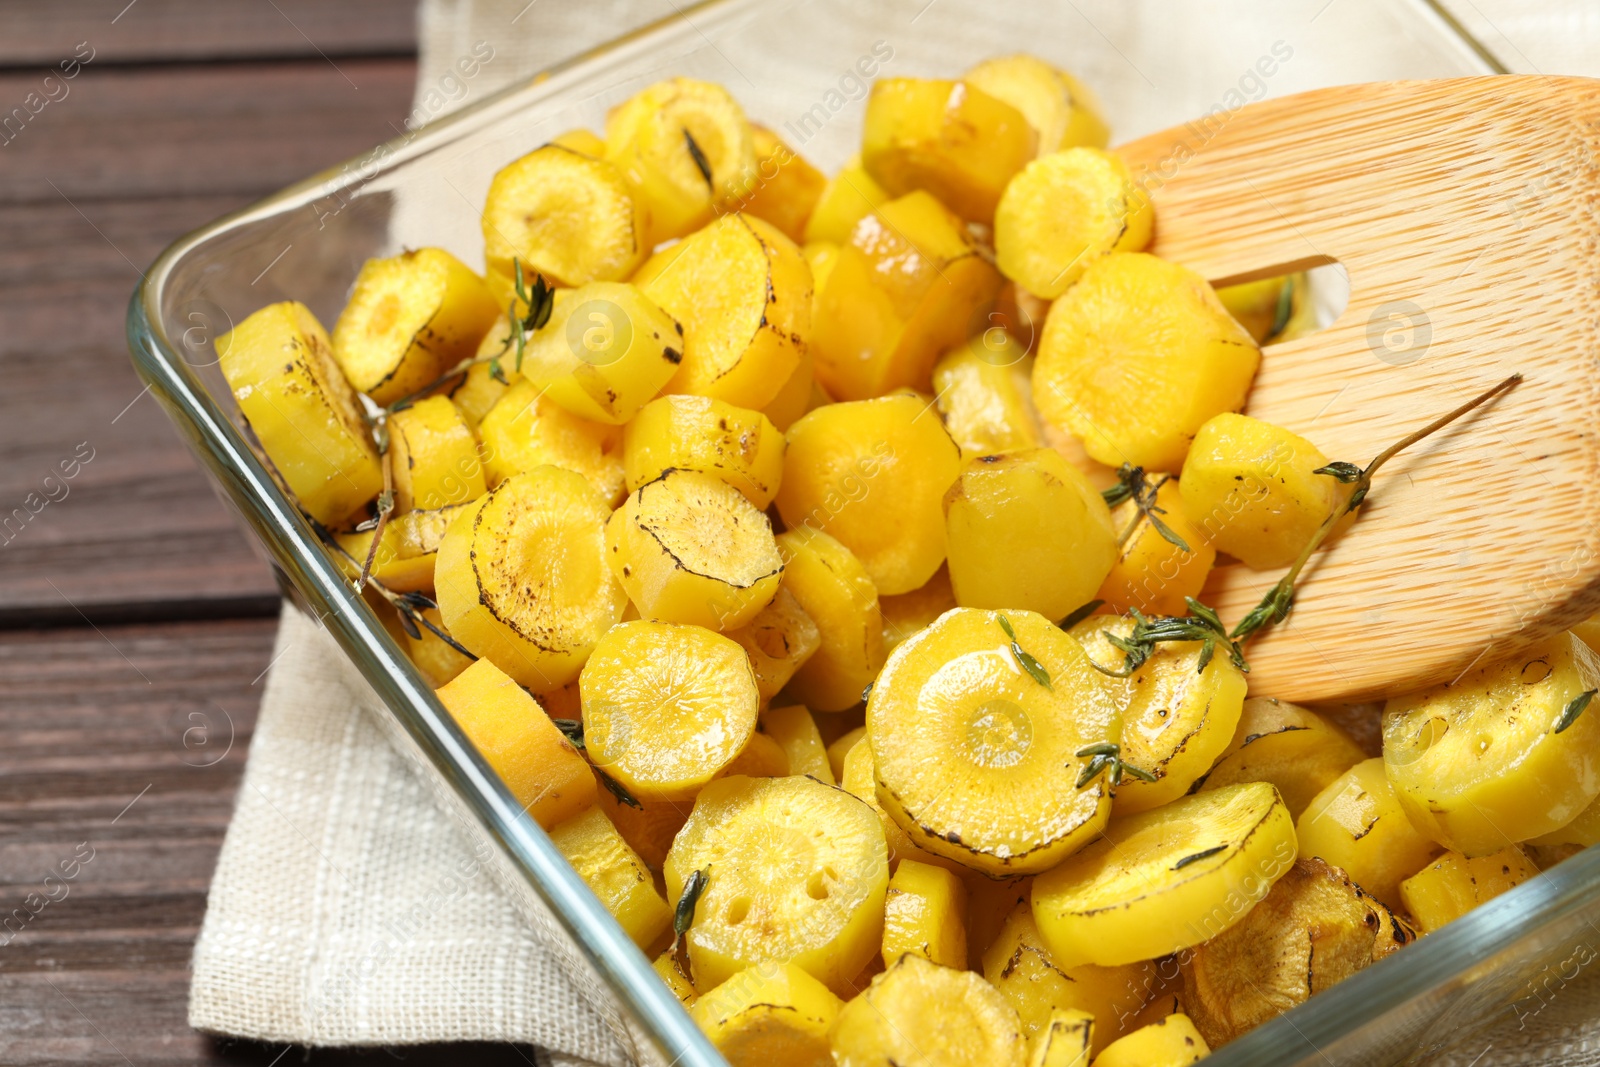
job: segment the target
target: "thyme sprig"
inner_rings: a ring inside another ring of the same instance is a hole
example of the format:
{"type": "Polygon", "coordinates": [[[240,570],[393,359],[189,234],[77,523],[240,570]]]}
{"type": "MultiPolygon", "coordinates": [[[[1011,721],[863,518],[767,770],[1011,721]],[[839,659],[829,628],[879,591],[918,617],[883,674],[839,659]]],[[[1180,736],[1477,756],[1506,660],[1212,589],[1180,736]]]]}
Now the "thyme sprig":
{"type": "Polygon", "coordinates": [[[1321,546],[1344,516],[1360,507],[1370,491],[1373,476],[1387,461],[1406,448],[1428,436],[1514,386],[1523,379],[1517,372],[1472,399],[1403,438],[1380,453],[1364,468],[1342,461],[1331,462],[1313,471],[1354,487],[1345,502],[1336,503],[1289,569],[1258,604],[1240,620],[1229,636],[1239,642],[1246,641],[1261,630],[1288,617],[1293,605],[1296,582],[1313,553],[1321,546]]]}
{"type": "Polygon", "coordinates": [[[1021,647],[1011,624],[1004,614],[998,614],[996,620],[1010,642],[1010,650],[1020,666],[1039,684],[1048,690],[1053,689],[1049,673],[1037,659],[1021,647]]]}
{"type": "Polygon", "coordinates": [[[1118,468],[1116,484],[1102,491],[1102,496],[1111,508],[1130,500],[1134,502],[1136,511],[1133,519],[1118,537],[1119,545],[1125,544],[1142,520],[1148,520],[1159,535],[1185,553],[1193,552],[1187,542],[1158,517],[1167,511],[1156,504],[1157,491],[1172,477],[1166,473],[1148,476],[1143,468],[1124,463],[1118,468]]]}
{"type": "Polygon", "coordinates": [[[1125,776],[1130,776],[1152,784],[1157,781],[1156,775],[1127,763],[1121,757],[1119,744],[1107,741],[1091,744],[1075,753],[1077,758],[1087,758],[1088,762],[1076,781],[1076,788],[1082,789],[1108,768],[1112,787],[1121,785],[1125,776]]]}
{"type": "Polygon", "coordinates": [[[1214,656],[1219,642],[1225,647],[1234,666],[1242,672],[1248,673],[1249,666],[1238,643],[1231,639],[1215,611],[1192,597],[1185,597],[1190,614],[1186,616],[1158,616],[1150,619],[1136,609],[1129,610],[1136,623],[1126,638],[1108,630],[1103,632],[1108,642],[1124,653],[1124,663],[1120,669],[1110,669],[1090,659],[1091,666],[1110,677],[1128,678],[1148,661],[1158,643],[1200,641],[1203,645],[1197,663],[1197,672],[1203,672],[1214,656]]]}
{"type": "MultiPolygon", "coordinates": [[[[421,641],[421,630],[426,629],[460,654],[472,660],[479,658],[460,644],[444,630],[428,619],[424,612],[438,607],[436,602],[421,592],[396,593],[376,579],[368,577],[366,587],[377,592],[395,608],[401,626],[412,639],[421,641]]],[[[348,552],[322,523],[306,514],[307,520],[321,541],[349,561],[352,566],[358,566],[362,562],[348,552]]]]}
{"type": "Polygon", "coordinates": [[[405,410],[449,381],[465,373],[474,365],[488,364],[490,376],[502,384],[510,384],[499,361],[515,347],[516,359],[515,369],[520,370],[528,336],[547,324],[553,311],[554,288],[537,272],[531,286],[526,285],[519,257],[513,257],[513,267],[516,295],[507,308],[511,327],[507,337],[498,350],[486,356],[475,355],[464,359],[422,387],[387,405],[383,411],[389,415],[405,410]],[[528,309],[524,315],[517,315],[518,300],[528,309]]]}
{"type": "MultiPolygon", "coordinates": [[[[526,285],[519,261],[513,258],[516,297],[529,311],[519,319],[516,313],[516,301],[511,303],[509,312],[511,323],[510,333],[516,348],[515,371],[521,372],[528,337],[547,324],[553,312],[554,287],[549,285],[541,274],[536,274],[531,287],[526,285]]],[[[490,374],[503,384],[508,384],[499,368],[498,355],[492,358],[490,374]]]]}
{"type": "MultiPolygon", "coordinates": [[[[358,577],[354,583],[355,592],[361,593],[369,580],[376,553],[388,522],[394,510],[395,502],[392,453],[389,447],[389,436],[386,422],[379,421],[375,438],[380,448],[383,488],[377,499],[377,514],[371,525],[372,537],[358,577]]],[[[365,529],[368,523],[363,523],[358,529],[365,529]]]]}

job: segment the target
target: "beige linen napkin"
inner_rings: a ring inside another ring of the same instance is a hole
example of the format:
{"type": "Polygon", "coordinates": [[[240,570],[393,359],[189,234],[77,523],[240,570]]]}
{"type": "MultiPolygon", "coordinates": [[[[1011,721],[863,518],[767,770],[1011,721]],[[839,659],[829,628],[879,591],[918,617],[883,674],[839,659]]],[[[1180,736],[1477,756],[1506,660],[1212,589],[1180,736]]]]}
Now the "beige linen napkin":
{"type": "MultiPolygon", "coordinates": [[[[189,1022],[205,1032],[308,1045],[389,1045],[462,1040],[533,1043],[540,1064],[625,1064],[620,1045],[579,995],[543,939],[496,886],[485,862],[490,843],[443,810],[375,723],[388,712],[326,633],[296,610],[286,607],[232,824],[221,852],[193,962],[189,1022]]],[[[416,117],[431,118],[677,9],[675,0],[423,0],[416,117]],[[487,41],[493,56],[464,78],[456,62],[470,55],[482,60],[487,41]]],[[[1587,972],[1574,979],[1530,980],[1552,994],[1526,1000],[1524,1018],[1427,1059],[1438,1067],[1480,1067],[1534,1063],[1600,1065],[1599,991],[1587,972]]],[[[1449,0],[1453,11],[1516,70],[1600,74],[1600,8],[1591,0],[1449,0]]]]}

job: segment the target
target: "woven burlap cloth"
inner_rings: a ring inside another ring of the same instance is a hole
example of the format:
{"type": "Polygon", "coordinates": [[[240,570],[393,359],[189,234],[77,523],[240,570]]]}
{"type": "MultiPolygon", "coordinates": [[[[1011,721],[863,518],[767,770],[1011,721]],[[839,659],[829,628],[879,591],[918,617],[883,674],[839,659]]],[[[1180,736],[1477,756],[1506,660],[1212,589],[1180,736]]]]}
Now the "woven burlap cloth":
{"type": "MultiPolygon", "coordinates": [[[[406,760],[390,748],[376,722],[387,711],[327,634],[301,613],[286,606],[235,811],[218,863],[193,961],[189,1023],[205,1032],[306,1045],[388,1045],[473,1040],[528,1043],[542,1065],[626,1064],[620,1045],[578,994],[538,932],[499,889],[486,864],[489,844],[440,807],[406,760]]],[[[434,116],[675,10],[673,0],[423,0],[420,11],[419,111],[434,116]],[[494,56],[459,93],[450,69],[481,41],[493,42],[494,56]]],[[[1593,1],[1456,0],[1457,15],[1519,70],[1600,74],[1600,6],[1593,1]]],[[[1523,1064],[1600,1064],[1599,991],[1584,976],[1563,984],[1563,995],[1527,1002],[1540,1010],[1428,1061],[1453,1067],[1523,1064]]]]}

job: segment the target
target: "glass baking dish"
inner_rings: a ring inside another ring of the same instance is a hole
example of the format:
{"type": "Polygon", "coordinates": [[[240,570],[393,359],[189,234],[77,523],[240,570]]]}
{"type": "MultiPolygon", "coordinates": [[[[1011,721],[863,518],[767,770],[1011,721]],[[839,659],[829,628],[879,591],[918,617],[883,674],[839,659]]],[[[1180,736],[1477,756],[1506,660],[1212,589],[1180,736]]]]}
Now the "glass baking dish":
{"type": "MultiPolygon", "coordinates": [[[[725,82],[751,113],[823,168],[837,167],[854,150],[866,84],[876,74],[951,76],[982,57],[1027,49],[1073,71],[1097,90],[1120,141],[1269,95],[1358,81],[1481,74],[1501,69],[1491,56],[1424,0],[1035,0],[1001,6],[980,0],[709,0],[325,172],[178,240],[153,265],[131,301],[127,330],[135,365],[274,567],[287,595],[323,622],[386,704],[391,735],[453,808],[500,843],[500,880],[570,967],[574,980],[616,1034],[621,1054],[658,1067],[723,1064],[634,946],[465,741],[422,678],[340,573],[258,457],[218,370],[210,340],[265,303],[294,297],[331,325],[363,260],[408,247],[441,245],[471,264],[483,259],[478,213],[494,170],[570,126],[602,127],[605,110],[652,80],[680,73],[725,82]]],[[[1487,1026],[1525,1021],[1562,992],[1592,958],[1600,901],[1600,852],[1591,849],[1215,1053],[1216,1066],[1414,1062],[1442,1049],[1473,1059],[1487,1026]]]]}

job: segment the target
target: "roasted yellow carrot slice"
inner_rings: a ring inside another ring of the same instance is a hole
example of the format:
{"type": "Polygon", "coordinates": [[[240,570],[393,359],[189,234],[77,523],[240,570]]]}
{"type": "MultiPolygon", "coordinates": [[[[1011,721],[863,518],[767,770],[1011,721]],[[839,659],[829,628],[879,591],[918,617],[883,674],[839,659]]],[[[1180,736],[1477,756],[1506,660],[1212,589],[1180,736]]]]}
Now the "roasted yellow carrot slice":
{"type": "Polygon", "coordinates": [[[894,196],[920,189],[929,191],[966,220],[987,223],[993,219],[997,202],[1014,175],[1037,153],[1038,136],[1018,110],[968,83],[938,79],[888,78],[875,82],[867,103],[863,134],[862,161],[864,168],[894,196]]]}
{"type": "Polygon", "coordinates": [[[1498,853],[1476,858],[1468,858],[1456,852],[1447,852],[1400,883],[1400,897],[1421,934],[1431,933],[1482,904],[1537,875],[1539,870],[1519,847],[1514,846],[1498,853]]]}
{"type": "Polygon", "coordinates": [[[837,1067],[883,1067],[887,1064],[981,1064],[987,1067],[1023,1067],[1025,1050],[1016,1013],[982,977],[967,971],[939,966],[915,954],[902,956],[841,1010],[829,1038],[837,1067]]]}
{"type": "Polygon", "coordinates": [[[1352,882],[1346,873],[1317,859],[1298,860],[1239,924],[1180,957],[1186,1011],[1206,1041],[1217,1046],[1232,1040],[1399,949],[1417,936],[1406,923],[1352,882]]]}
{"type": "Polygon", "coordinates": [[[728,636],[744,647],[749,657],[763,703],[772,700],[820,647],[821,637],[818,627],[787,587],[781,586],[774,598],[744,626],[727,632],[728,636]]]}
{"type": "Polygon", "coordinates": [[[770,404],[799,364],[811,332],[812,283],[810,270],[794,242],[763,220],[740,215],[723,216],[683,241],[654,277],[638,282],[646,295],[684,327],[683,359],[665,391],[708,396],[755,410],[770,404]]]}
{"type": "Polygon", "coordinates": [[[705,473],[671,469],[633,492],[607,523],[608,562],[643,618],[699,625],[718,631],[738,629],[753,619],[772,599],[779,587],[784,566],[767,517],[729,484],[705,473]]]}
{"type": "Polygon", "coordinates": [[[622,170],[649,210],[650,236],[647,248],[687,234],[711,221],[714,211],[731,208],[747,195],[757,177],[756,154],[751,128],[740,105],[722,85],[679,76],[651,85],[609,113],[606,125],[607,156],[622,170]]]}
{"type": "Polygon", "coordinates": [[[521,372],[558,404],[581,418],[614,425],[626,423],[670,380],[681,362],[683,343],[678,324],[632,285],[623,282],[594,282],[575,289],[557,291],[550,320],[526,341],[521,372]]]}
{"type": "MultiPolygon", "coordinates": [[[[1118,707],[1122,722],[1120,759],[1150,776],[1127,778],[1117,790],[1113,812],[1119,816],[1144,811],[1170,802],[1187,793],[1231,743],[1245,700],[1247,684],[1244,674],[1225,654],[1215,655],[1200,669],[1203,646],[1197,642],[1160,643],[1150,657],[1127,678],[1102,677],[1118,707]]],[[[1135,626],[1132,617],[1093,616],[1075,625],[1071,630],[1094,662],[1110,668],[1120,667],[1125,659],[1110,641],[1111,634],[1126,640],[1135,626]]]]}
{"type": "Polygon", "coordinates": [[[424,388],[475,351],[485,334],[506,309],[495,302],[483,280],[448,252],[437,248],[422,248],[389,258],[368,260],[362,267],[332,334],[333,352],[350,385],[386,405],[424,388]]]}
{"type": "Polygon", "coordinates": [[[388,417],[395,509],[401,513],[416,510],[433,511],[475,500],[487,490],[476,438],[449,398],[434,395],[388,417]]]}
{"type": "Polygon", "coordinates": [[[580,676],[586,749],[595,765],[615,777],[640,801],[686,802],[739,755],[754,732],[759,708],[755,683],[742,650],[730,640],[703,628],[638,620],[614,625],[596,645],[580,676]]]}
{"type": "Polygon", "coordinates": [[[258,310],[214,342],[223,374],[252,431],[302,509],[325,525],[340,522],[378,495],[384,485],[380,461],[357,397],[335,361],[330,340],[308,308],[297,302],[280,302],[258,310]]]}
{"type": "Polygon", "coordinates": [[[1204,423],[1197,433],[1184,464],[1180,488],[1186,512],[1216,548],[1259,570],[1290,565],[1298,556],[1334,507],[1349,498],[1349,489],[1329,475],[1314,473],[1329,461],[1310,441],[1285,429],[1248,416],[1225,411],[1204,423]]]}
{"type": "Polygon", "coordinates": [[[588,764],[527,691],[487,659],[479,659],[438,692],[439,699],[520,804],[543,827],[548,830],[594,805],[596,780],[588,764]]]}
{"type": "Polygon", "coordinates": [[[820,530],[801,525],[775,538],[784,564],[783,588],[788,590],[817,627],[820,640],[815,652],[794,672],[788,692],[816,711],[841,711],[861,702],[863,689],[876,677],[884,662],[882,619],[876,587],[861,562],[842,543],[820,530]]]}
{"type": "Polygon", "coordinates": [[[1085,961],[1110,966],[1151,959],[1208,941],[1241,920],[1293,864],[1296,857],[1295,825],[1271,785],[1254,783],[1194,795],[1113,823],[1097,841],[1034,880],[1033,911],[1041,933],[1057,959],[1069,968],[1085,961]]]}
{"type": "Polygon", "coordinates": [[[693,923],[685,936],[696,986],[710,987],[727,980],[744,968],[765,963],[793,963],[836,992],[849,991],[848,983],[879,950],[888,873],[886,851],[879,821],[871,809],[844,791],[803,777],[761,779],[729,776],[703,788],[690,819],[676,838],[663,870],[670,900],[679,902],[692,875],[702,871],[706,880],[693,911],[693,923]]]}
{"type": "Polygon", "coordinates": [[[949,574],[956,601],[964,607],[1029,610],[1059,620],[1090,600],[1106,578],[1118,554],[1110,509],[1086,477],[1052,449],[1033,449],[971,459],[944,495],[949,574]]]}
{"type": "Polygon", "coordinates": [[[1296,820],[1319,793],[1352,767],[1366,759],[1365,753],[1346,733],[1324,717],[1308,709],[1272,698],[1253,697],[1245,699],[1232,741],[1202,780],[1201,789],[1213,789],[1250,781],[1263,781],[1273,784],[1296,820]]]}
{"type": "Polygon", "coordinates": [[[888,884],[882,954],[886,967],[909,951],[944,966],[964,969],[967,961],[965,930],[966,889],[960,878],[947,869],[907,859],[898,864],[888,884]]]}
{"type": "Polygon", "coordinates": [[[745,969],[696,999],[690,1015],[732,1067],[806,1067],[831,1064],[827,1035],[844,1003],[813,976],[793,964],[765,965],[745,969]]]}
{"type": "Polygon", "coordinates": [[[809,527],[826,533],[849,548],[871,577],[877,592],[889,595],[908,592],[925,584],[944,561],[947,543],[941,498],[960,471],[959,451],[925,401],[913,395],[898,394],[873,400],[834,404],[812,411],[790,428],[782,483],[774,502],[789,529],[809,527]]]}
{"type": "Polygon", "coordinates": [[[786,144],[772,130],[760,125],[752,125],[752,142],[756,158],[755,177],[751,190],[738,203],[739,210],[770,223],[797,243],[805,240],[806,224],[827,183],[825,176],[786,144]]]}
{"type": "Polygon", "coordinates": [[[977,336],[945,353],[933,369],[933,387],[939,413],[946,429],[961,448],[964,458],[1035,448],[1042,442],[1027,396],[1027,372],[1031,371],[1025,346],[1002,327],[990,326],[977,336]]]}
{"type": "Polygon", "coordinates": [[[995,876],[1043,871],[1075,852],[1104,827],[1109,816],[1111,783],[1103,773],[1091,774],[1092,745],[1114,749],[1120,726],[1117,711],[1080,645],[1040,615],[1024,611],[1003,613],[957,608],[898,647],[871,690],[867,710],[867,735],[875,762],[878,800],[917,846],[995,876]]]}
{"type": "Polygon", "coordinates": [[[541,693],[559,687],[576,677],[596,642],[621,616],[627,597],[605,563],[604,525],[610,513],[607,505],[580,474],[546,465],[511,478],[462,512],[449,528],[439,546],[435,568],[437,597],[448,631],[472,653],[488,659],[522,685],[541,693]]]}
{"type": "Polygon", "coordinates": [[[1363,889],[1392,908],[1403,907],[1398,884],[1439,852],[1442,847],[1419,831],[1406,816],[1398,796],[1385,775],[1382,759],[1372,758],[1353,765],[1312,799],[1296,822],[1301,854],[1320,858],[1345,870],[1363,889]]]}
{"type": "Polygon", "coordinates": [[[1017,109],[1038,134],[1038,149],[1041,155],[1081,145],[1103,149],[1109,141],[1109,129],[1095,96],[1079,79],[1032,55],[1015,54],[986,60],[969,69],[962,78],[968,83],[1017,109]]]}
{"type": "Polygon", "coordinates": [[[781,481],[786,444],[782,432],[763,414],[707,397],[690,395],[671,395],[658,398],[645,405],[625,429],[624,461],[629,491],[635,490],[670,469],[690,470],[716,477],[742,492],[756,509],[764,509],[771,503],[781,481]]]}
{"type": "Polygon", "coordinates": [[[553,284],[576,287],[594,281],[622,281],[639,266],[653,245],[646,230],[649,218],[645,205],[618,168],[611,163],[556,144],[540,147],[499,170],[491,183],[481,220],[489,274],[503,278],[502,291],[514,282],[514,270],[519,266],[528,282],[540,274],[553,284]]]}
{"type": "Polygon", "coordinates": [[[558,825],[549,831],[551,841],[639,947],[647,953],[663,946],[671,931],[672,915],[667,903],[658,891],[647,867],[626,843],[600,808],[592,807],[583,813],[558,825]]]}
{"type": "Polygon", "coordinates": [[[1187,1016],[1181,1013],[1171,1015],[1161,1021],[1142,1028],[1110,1044],[1094,1061],[1096,1067],[1179,1067],[1200,1061],[1210,1054],[1211,1049],[1187,1016]]]}
{"type": "Polygon", "coordinates": [[[1096,148],[1078,147],[1046,155],[1027,165],[1006,187],[994,215],[994,235],[997,263],[1003,274],[1039,297],[1052,300],[1070,288],[1096,259],[1112,251],[1139,252],[1150,242],[1154,213],[1149,200],[1135,186],[1127,166],[1115,153],[1096,148]]]}
{"type": "Polygon", "coordinates": [[[621,428],[580,418],[557,404],[533,383],[525,379],[515,381],[486,413],[478,427],[488,484],[496,485],[513,475],[551,464],[583,475],[594,489],[610,506],[620,501],[625,493],[621,428]]]}
{"type": "Polygon", "coordinates": [[[1389,699],[1384,710],[1384,768],[1411,823],[1432,839],[1467,856],[1481,856],[1550,832],[1575,819],[1600,793],[1600,717],[1588,706],[1600,684],[1600,659],[1576,636],[1567,632],[1507,659],[1480,664],[1449,685],[1389,699]]]}
{"type": "Polygon", "coordinates": [[[1205,422],[1217,414],[1241,408],[1260,359],[1255,340],[1230,316],[1205,281],[1188,269],[1143,253],[1114,252],[1097,259],[1067,293],[1052,305],[1041,336],[1033,374],[1033,400],[1044,419],[1079,438],[1089,457],[1114,467],[1126,463],[1153,471],[1180,471],[1191,440],[1205,422]]]}

